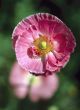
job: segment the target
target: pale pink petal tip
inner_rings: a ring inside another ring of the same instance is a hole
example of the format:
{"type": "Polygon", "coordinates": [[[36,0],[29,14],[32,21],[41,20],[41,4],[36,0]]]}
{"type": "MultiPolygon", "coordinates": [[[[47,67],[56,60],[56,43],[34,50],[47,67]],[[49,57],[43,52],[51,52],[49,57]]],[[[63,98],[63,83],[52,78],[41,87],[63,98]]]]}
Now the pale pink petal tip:
{"type": "Polygon", "coordinates": [[[25,97],[28,93],[28,86],[29,84],[27,80],[26,82],[26,75],[29,74],[28,72],[24,70],[19,66],[17,62],[16,61],[12,67],[11,73],[10,74],[9,81],[13,90],[14,94],[19,98],[21,99],[25,97]]]}
{"type": "Polygon", "coordinates": [[[19,23],[14,30],[12,35],[13,45],[13,46],[15,50],[17,60],[20,66],[24,69],[29,71],[30,72],[35,74],[36,75],[45,75],[46,71],[53,72],[58,72],[66,65],[69,60],[71,53],[74,52],[74,49],[76,45],[75,39],[73,33],[71,31],[60,19],[53,15],[46,13],[40,13],[32,15],[28,17],[27,17],[20,22],[19,23]],[[41,36],[45,37],[46,41],[47,44],[51,43],[51,49],[49,46],[48,51],[50,52],[46,52],[45,50],[46,55],[45,53],[44,57],[40,55],[42,54],[43,55],[43,50],[38,49],[39,48],[40,48],[38,44],[37,43],[37,47],[34,42],[37,40],[35,39],[41,40],[39,39],[41,36]],[[37,51],[35,50],[37,49],[37,51]]]}
{"type": "Polygon", "coordinates": [[[19,87],[13,88],[14,95],[18,98],[20,99],[24,99],[28,94],[28,88],[26,86],[22,85],[19,85],[23,87],[19,87]]]}

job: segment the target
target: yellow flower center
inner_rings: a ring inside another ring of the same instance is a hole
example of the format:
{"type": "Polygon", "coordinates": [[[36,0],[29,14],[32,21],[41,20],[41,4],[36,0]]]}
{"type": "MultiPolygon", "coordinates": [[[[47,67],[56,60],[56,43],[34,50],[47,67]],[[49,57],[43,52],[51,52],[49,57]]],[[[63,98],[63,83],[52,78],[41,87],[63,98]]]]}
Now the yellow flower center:
{"type": "Polygon", "coordinates": [[[46,41],[42,41],[40,44],[40,49],[46,49],[47,48],[47,44],[46,41]]]}
{"type": "Polygon", "coordinates": [[[36,51],[36,53],[37,53],[41,56],[43,56],[47,54],[49,52],[53,50],[53,46],[52,42],[48,39],[48,37],[40,35],[40,37],[35,40],[34,41],[33,43],[35,47],[36,51]]]}

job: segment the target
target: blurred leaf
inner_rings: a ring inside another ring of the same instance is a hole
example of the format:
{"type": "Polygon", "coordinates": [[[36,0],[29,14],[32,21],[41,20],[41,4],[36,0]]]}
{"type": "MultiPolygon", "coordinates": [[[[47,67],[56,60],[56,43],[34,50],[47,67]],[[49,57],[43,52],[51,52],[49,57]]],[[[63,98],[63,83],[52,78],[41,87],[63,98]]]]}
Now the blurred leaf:
{"type": "Polygon", "coordinates": [[[16,24],[24,18],[36,12],[35,11],[35,10],[32,4],[30,3],[32,2],[27,1],[27,2],[24,0],[22,1],[24,2],[18,2],[15,7],[15,24],[16,24]]]}
{"type": "Polygon", "coordinates": [[[47,109],[50,110],[58,110],[60,109],[56,106],[51,106],[47,109]]]}

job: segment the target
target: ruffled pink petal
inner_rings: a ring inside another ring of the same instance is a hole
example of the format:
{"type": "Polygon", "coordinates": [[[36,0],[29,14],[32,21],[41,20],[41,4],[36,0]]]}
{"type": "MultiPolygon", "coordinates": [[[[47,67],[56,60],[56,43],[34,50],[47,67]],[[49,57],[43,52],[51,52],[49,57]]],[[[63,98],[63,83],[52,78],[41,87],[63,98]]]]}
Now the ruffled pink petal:
{"type": "MultiPolygon", "coordinates": [[[[55,26],[54,27],[53,37],[54,41],[52,42],[54,42],[58,41],[59,43],[60,44],[60,43],[64,45],[63,46],[63,48],[61,47],[60,51],[61,49],[62,53],[63,51],[64,50],[70,53],[73,52],[76,45],[75,39],[73,33],[71,31],[63,22],[56,18],[57,21],[55,26]],[[55,34],[54,35],[54,33],[55,33],[55,34]],[[66,48],[65,49],[65,47],[66,47],[66,48]]],[[[59,46],[58,44],[57,46],[59,46]]],[[[59,45],[61,46],[62,46],[62,45],[59,45]]],[[[54,48],[55,48],[55,47],[54,46],[54,48]]],[[[57,49],[58,49],[58,48],[57,47],[57,49]]]]}
{"type": "Polygon", "coordinates": [[[55,57],[52,52],[49,52],[46,59],[46,70],[55,72],[59,72],[60,71],[60,67],[58,65],[58,61],[55,57]]]}
{"type": "Polygon", "coordinates": [[[48,36],[49,37],[53,32],[53,27],[54,27],[56,23],[51,21],[43,20],[39,21],[39,22],[38,26],[39,24],[39,29],[43,35],[48,36]],[[43,27],[43,28],[42,29],[42,27],[43,27]]]}
{"type": "Polygon", "coordinates": [[[22,35],[23,33],[30,34],[29,38],[30,36],[30,38],[33,37],[34,39],[38,38],[41,33],[40,32],[36,26],[37,24],[37,22],[34,18],[34,16],[29,16],[31,17],[28,17],[24,19],[20,22],[18,24],[15,28],[12,35],[13,45],[14,48],[15,46],[16,41],[20,35],[21,36],[24,37],[22,35]]]}
{"type": "Polygon", "coordinates": [[[51,35],[56,33],[54,33],[54,28],[57,22],[56,18],[57,19],[55,16],[54,16],[47,13],[40,13],[34,16],[35,20],[36,19],[38,26],[37,26],[39,31],[44,35],[48,37],[49,37],[53,36],[51,35]]]}
{"type": "Polygon", "coordinates": [[[61,34],[57,34],[53,39],[53,44],[54,50],[60,53],[67,54],[68,54],[73,51],[73,50],[75,46],[74,40],[72,36],[71,38],[71,35],[68,35],[68,33],[63,34],[65,33],[59,33],[61,34]]]}
{"type": "Polygon", "coordinates": [[[23,37],[24,41],[24,43],[26,38],[26,43],[31,45],[31,43],[32,43],[34,39],[32,35],[30,34],[32,33],[27,32],[23,32],[22,34],[14,37],[13,40],[13,47],[15,47],[16,41],[17,41],[19,37],[23,37]],[[25,36],[25,40],[24,38],[25,36]]]}
{"type": "Polygon", "coordinates": [[[18,38],[18,39],[15,46],[16,56],[18,61],[22,68],[24,68],[24,69],[29,71],[30,72],[36,73],[37,74],[42,73],[43,74],[44,73],[43,68],[43,63],[41,58],[33,58],[29,57],[28,53],[27,53],[29,46],[27,43],[27,39],[22,37],[18,38]]]}
{"type": "Polygon", "coordinates": [[[60,67],[53,65],[52,65],[47,62],[46,65],[46,70],[53,72],[59,72],[60,71],[60,67]]]}
{"type": "Polygon", "coordinates": [[[68,62],[69,62],[70,56],[71,55],[69,55],[65,56],[65,58],[61,61],[63,62],[58,62],[59,66],[65,67],[68,62]]]}
{"type": "Polygon", "coordinates": [[[67,54],[65,55],[61,53],[59,53],[55,51],[53,52],[55,53],[53,53],[58,62],[57,61],[57,66],[59,66],[64,67],[68,62],[70,58],[70,54],[67,54]]]}
{"type": "MultiPolygon", "coordinates": [[[[70,55],[66,55],[65,57],[61,59],[61,54],[59,59],[57,56],[56,58],[54,54],[50,52],[47,56],[46,61],[46,70],[55,72],[59,72],[61,68],[65,66],[68,62],[70,58],[70,55]]],[[[59,54],[58,53],[58,55],[59,55],[59,54]]]]}
{"type": "Polygon", "coordinates": [[[26,30],[26,25],[23,25],[23,23],[21,21],[15,28],[12,34],[13,46],[14,49],[15,45],[15,44],[19,36],[22,36],[23,32],[27,31],[26,30]]]}
{"type": "Polygon", "coordinates": [[[62,53],[66,51],[67,40],[66,35],[62,34],[57,34],[53,39],[53,46],[55,51],[62,53]]]}
{"type": "Polygon", "coordinates": [[[56,18],[57,21],[55,26],[54,29],[54,33],[58,34],[59,33],[64,33],[66,30],[66,26],[60,19],[56,18]]]}
{"type": "Polygon", "coordinates": [[[70,30],[67,30],[66,34],[67,32],[67,45],[66,50],[70,53],[74,52],[74,48],[76,47],[75,37],[74,39],[73,34],[70,30]]]}

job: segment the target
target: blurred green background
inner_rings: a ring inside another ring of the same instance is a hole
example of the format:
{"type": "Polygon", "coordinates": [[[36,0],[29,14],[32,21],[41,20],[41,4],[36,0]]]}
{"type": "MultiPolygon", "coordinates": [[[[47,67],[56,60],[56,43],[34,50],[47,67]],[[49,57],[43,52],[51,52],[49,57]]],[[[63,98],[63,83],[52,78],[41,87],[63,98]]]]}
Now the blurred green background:
{"type": "Polygon", "coordinates": [[[0,110],[80,110],[80,0],[0,0],[0,110]],[[65,68],[60,71],[62,72],[58,73],[58,74],[60,81],[59,88],[54,97],[53,97],[49,100],[45,101],[41,101],[36,103],[32,103],[29,99],[28,97],[23,100],[20,100],[13,96],[12,91],[10,87],[9,81],[8,81],[10,69],[12,65],[16,58],[15,59],[15,54],[13,50],[12,51],[12,46],[11,35],[14,28],[17,24],[20,21],[25,17],[34,13],[38,13],[39,12],[48,12],[57,16],[67,24],[71,29],[75,36],[77,44],[74,54],[71,55],[71,58],[69,62],[65,68]]]}

